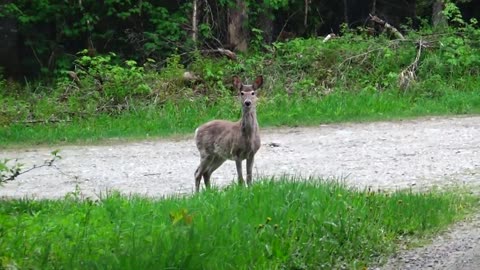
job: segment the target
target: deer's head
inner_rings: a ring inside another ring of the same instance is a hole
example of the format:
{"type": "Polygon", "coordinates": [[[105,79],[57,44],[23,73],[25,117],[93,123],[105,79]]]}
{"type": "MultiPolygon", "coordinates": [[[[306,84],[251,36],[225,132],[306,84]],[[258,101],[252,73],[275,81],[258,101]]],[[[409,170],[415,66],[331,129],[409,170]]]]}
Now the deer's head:
{"type": "Polygon", "coordinates": [[[255,80],[253,84],[249,85],[243,84],[240,78],[236,76],[233,77],[233,84],[235,89],[239,91],[239,94],[242,105],[243,110],[246,111],[254,110],[256,105],[257,95],[257,89],[261,87],[263,83],[263,76],[259,75],[255,80]]]}

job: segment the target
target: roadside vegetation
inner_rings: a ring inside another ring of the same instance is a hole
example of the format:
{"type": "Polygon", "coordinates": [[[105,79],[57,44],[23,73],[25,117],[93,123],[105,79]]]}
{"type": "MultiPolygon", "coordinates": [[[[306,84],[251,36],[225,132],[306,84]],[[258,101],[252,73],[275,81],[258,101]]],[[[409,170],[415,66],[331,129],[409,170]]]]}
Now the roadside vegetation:
{"type": "Polygon", "coordinates": [[[448,224],[462,217],[478,204],[478,199],[464,192],[432,191],[425,193],[401,191],[391,193],[352,189],[338,183],[314,179],[266,179],[247,189],[236,186],[200,193],[193,196],[150,199],[136,196],[128,197],[114,193],[104,194],[100,200],[82,199],[78,193],[69,194],[62,200],[37,200],[25,199],[2,201],[0,205],[0,267],[7,269],[61,269],[251,269],[334,269],[338,268],[361,269],[378,262],[393,251],[398,242],[407,242],[413,238],[424,237],[445,228],[448,224]]]}
{"type": "Polygon", "coordinates": [[[233,74],[249,80],[262,73],[265,77],[258,108],[260,126],[309,125],[334,122],[390,119],[429,115],[469,114],[480,112],[480,48],[478,42],[480,35],[476,20],[464,22],[457,9],[445,14],[456,23],[456,27],[444,28],[439,34],[426,25],[419,30],[407,29],[405,38],[392,40],[387,33],[372,37],[365,29],[343,29],[341,35],[324,42],[323,38],[299,38],[267,45],[261,42],[261,32],[255,32],[258,36],[252,39],[252,50],[248,53],[238,54],[236,60],[221,56],[206,56],[197,51],[170,55],[165,62],[157,63],[152,58],[141,65],[133,60],[125,60],[115,54],[89,56],[87,50],[79,53],[71,70],[61,70],[52,82],[29,82],[22,84],[0,79],[0,147],[37,144],[70,143],[115,138],[140,138],[189,134],[200,124],[214,118],[237,119],[240,113],[231,84],[233,74]]]}

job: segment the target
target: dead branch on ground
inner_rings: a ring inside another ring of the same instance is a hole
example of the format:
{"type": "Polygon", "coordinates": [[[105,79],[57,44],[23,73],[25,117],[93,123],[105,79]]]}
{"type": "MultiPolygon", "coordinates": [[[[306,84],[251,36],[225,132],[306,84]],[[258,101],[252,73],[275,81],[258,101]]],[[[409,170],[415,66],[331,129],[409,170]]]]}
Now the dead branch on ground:
{"type": "Polygon", "coordinates": [[[409,88],[411,84],[415,82],[416,78],[416,73],[421,55],[422,51],[422,48],[425,47],[425,44],[421,39],[418,43],[418,48],[416,56],[413,62],[403,70],[402,71],[399,75],[398,82],[400,88],[405,91],[409,88]]]}
{"type": "Polygon", "coordinates": [[[37,119],[18,121],[14,121],[14,123],[19,124],[40,124],[57,123],[70,122],[73,120],[67,120],[69,119],[64,120],[60,119],[53,118],[49,119],[37,119]]]}
{"type": "Polygon", "coordinates": [[[54,156],[51,159],[44,161],[44,164],[38,166],[34,164],[31,168],[24,170],[22,170],[22,164],[17,163],[12,166],[7,166],[7,162],[10,160],[6,159],[0,162],[0,185],[1,185],[7,182],[15,180],[18,176],[39,168],[46,167],[50,167],[54,166],[54,162],[62,158],[58,155],[59,151],[60,150],[56,150],[50,153],[54,156]]]}
{"type": "Polygon", "coordinates": [[[331,39],[336,37],[336,34],[335,33],[331,33],[327,35],[323,40],[324,43],[330,40],[331,39]]]}
{"type": "Polygon", "coordinates": [[[218,53],[225,56],[230,59],[232,60],[236,60],[237,58],[235,53],[227,49],[219,48],[216,49],[200,50],[200,52],[205,53],[218,53]]]}
{"type": "Polygon", "coordinates": [[[379,18],[378,16],[369,14],[371,20],[383,26],[394,34],[395,37],[399,39],[404,40],[405,38],[398,29],[391,25],[387,22],[379,18]]]}
{"type": "Polygon", "coordinates": [[[198,52],[206,54],[213,53],[217,53],[221,55],[223,55],[232,60],[237,60],[237,57],[235,53],[230,50],[221,48],[216,48],[218,49],[211,49],[197,50],[185,52],[180,54],[180,56],[187,55],[193,53],[198,52]]]}

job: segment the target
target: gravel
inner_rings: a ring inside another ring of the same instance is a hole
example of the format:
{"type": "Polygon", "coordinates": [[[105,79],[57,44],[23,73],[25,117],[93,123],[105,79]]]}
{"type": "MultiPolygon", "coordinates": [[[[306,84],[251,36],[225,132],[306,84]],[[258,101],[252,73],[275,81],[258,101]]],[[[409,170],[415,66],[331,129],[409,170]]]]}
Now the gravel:
{"type": "MultiPolygon", "coordinates": [[[[410,188],[420,190],[436,187],[461,186],[466,185],[474,190],[480,188],[480,116],[446,117],[387,122],[333,124],[310,127],[267,129],[262,130],[262,146],[257,154],[254,169],[255,177],[276,175],[315,176],[341,180],[354,187],[387,190],[410,188]]],[[[199,162],[199,156],[192,136],[175,140],[160,139],[135,142],[108,142],[103,145],[88,145],[30,148],[0,151],[0,158],[18,159],[26,168],[41,164],[52,157],[50,153],[59,147],[62,159],[55,162],[55,167],[37,168],[0,187],[0,197],[9,198],[31,197],[36,198],[59,198],[70,192],[79,191],[85,196],[96,197],[110,190],[117,190],[126,194],[138,194],[155,197],[173,194],[188,194],[194,190],[193,174],[199,162]]],[[[402,252],[391,258],[384,269],[478,269],[470,267],[480,265],[480,216],[475,216],[471,221],[458,224],[423,248],[402,252]]],[[[212,182],[219,187],[235,182],[236,174],[234,161],[228,161],[212,175],[212,182]]]]}

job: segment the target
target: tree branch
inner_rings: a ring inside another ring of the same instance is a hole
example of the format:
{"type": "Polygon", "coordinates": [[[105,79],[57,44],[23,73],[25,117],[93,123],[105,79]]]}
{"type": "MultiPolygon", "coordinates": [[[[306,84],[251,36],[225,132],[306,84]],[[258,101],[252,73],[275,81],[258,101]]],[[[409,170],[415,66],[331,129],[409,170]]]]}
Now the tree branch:
{"type": "Polygon", "coordinates": [[[416,56],[413,62],[408,66],[399,74],[398,83],[400,88],[404,90],[404,91],[408,89],[412,82],[415,82],[416,78],[416,72],[421,55],[422,51],[422,47],[425,47],[424,43],[421,39],[418,43],[418,48],[416,56]]]}
{"type": "Polygon", "coordinates": [[[396,38],[403,40],[405,39],[405,38],[398,29],[397,29],[391,25],[387,22],[381,19],[375,15],[369,14],[371,20],[383,26],[392,32],[396,38]]]}
{"type": "Polygon", "coordinates": [[[49,167],[53,166],[53,163],[62,157],[58,155],[59,150],[56,150],[50,153],[54,156],[50,160],[46,160],[43,164],[38,166],[34,165],[30,168],[22,171],[22,165],[17,163],[12,167],[9,167],[5,164],[10,160],[5,160],[1,162],[0,163],[0,176],[0,185],[1,185],[7,182],[15,180],[18,176],[39,168],[45,167],[49,167]],[[4,171],[7,171],[10,175],[5,174],[4,171]]]}

